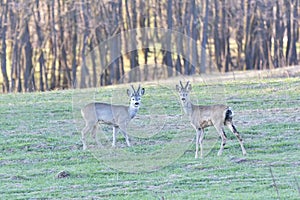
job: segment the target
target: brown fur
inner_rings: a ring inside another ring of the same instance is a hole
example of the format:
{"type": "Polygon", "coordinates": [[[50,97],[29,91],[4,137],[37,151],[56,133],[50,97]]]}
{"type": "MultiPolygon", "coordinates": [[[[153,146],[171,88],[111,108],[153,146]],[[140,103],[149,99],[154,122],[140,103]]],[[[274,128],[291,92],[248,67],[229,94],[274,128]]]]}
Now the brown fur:
{"type": "Polygon", "coordinates": [[[190,101],[190,97],[191,85],[188,81],[184,88],[180,80],[180,86],[176,84],[176,88],[180,95],[180,98],[183,109],[188,116],[192,125],[196,131],[196,147],[195,158],[198,158],[198,154],[199,146],[200,144],[200,156],[203,157],[203,147],[202,145],[204,137],[204,128],[211,126],[214,126],[219,134],[222,140],[220,148],[218,155],[221,155],[224,149],[226,142],[226,136],[224,130],[224,125],[226,125],[236,136],[239,141],[242,151],[243,155],[246,155],[246,151],[243,145],[243,141],[242,141],[241,137],[233,124],[232,119],[232,111],[228,106],[220,104],[221,105],[213,105],[207,106],[195,105],[190,101]]]}
{"type": "Polygon", "coordinates": [[[141,97],[144,94],[145,90],[144,88],[138,88],[136,92],[132,85],[132,90],[127,90],[127,93],[130,98],[130,106],[118,105],[114,105],[106,103],[102,103],[98,102],[87,104],[83,109],[82,107],[81,113],[87,125],[82,129],[82,136],[83,150],[87,149],[86,140],[86,135],[91,131],[93,137],[96,141],[99,146],[99,144],[96,135],[97,128],[99,123],[110,125],[113,127],[113,141],[112,146],[116,146],[116,135],[119,129],[123,133],[128,147],[130,144],[126,129],[128,124],[130,120],[134,118],[139,109],[140,105],[141,97]]]}

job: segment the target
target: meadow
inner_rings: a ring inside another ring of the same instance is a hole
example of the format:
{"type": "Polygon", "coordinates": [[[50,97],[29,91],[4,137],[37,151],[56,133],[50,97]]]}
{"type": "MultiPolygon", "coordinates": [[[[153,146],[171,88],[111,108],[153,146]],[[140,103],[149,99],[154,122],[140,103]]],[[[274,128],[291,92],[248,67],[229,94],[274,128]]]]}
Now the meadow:
{"type": "Polygon", "coordinates": [[[139,114],[127,131],[132,142],[132,147],[126,147],[123,136],[119,133],[116,148],[111,148],[111,127],[101,126],[97,134],[103,146],[98,148],[90,137],[88,150],[83,152],[80,131],[84,124],[79,111],[85,103],[96,100],[121,104],[127,104],[126,90],[129,85],[123,85],[81,90],[54,91],[41,93],[9,94],[0,95],[0,199],[171,199],[300,199],[300,193],[300,78],[244,79],[240,80],[204,81],[195,77],[192,81],[192,102],[201,104],[227,103],[235,112],[234,121],[245,143],[247,155],[243,156],[238,142],[233,134],[226,129],[228,140],[222,156],[216,156],[221,141],[214,128],[208,128],[204,139],[205,155],[202,159],[194,159],[195,144],[194,143],[195,133],[183,114],[175,89],[178,80],[169,80],[165,82],[142,83],[146,91],[139,114]],[[61,172],[65,172],[65,176],[61,176],[61,172]]]}

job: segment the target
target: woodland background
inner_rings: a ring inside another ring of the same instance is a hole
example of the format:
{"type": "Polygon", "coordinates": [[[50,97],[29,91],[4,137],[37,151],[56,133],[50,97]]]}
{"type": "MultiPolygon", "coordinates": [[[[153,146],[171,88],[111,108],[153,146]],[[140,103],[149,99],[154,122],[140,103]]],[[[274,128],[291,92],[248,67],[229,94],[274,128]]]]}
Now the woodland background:
{"type": "Polygon", "coordinates": [[[130,76],[126,82],[154,80],[158,72],[165,78],[181,74],[190,75],[214,72],[222,72],[271,69],[299,64],[300,49],[299,28],[299,22],[300,0],[228,0],[224,1],[216,0],[13,0],[0,0],[0,52],[1,70],[0,83],[2,92],[21,92],[44,91],[56,89],[80,88],[93,87],[121,83],[122,76],[131,70],[135,71],[134,76],[130,76]],[[145,31],[139,31],[146,27],[163,30],[170,30],[184,35],[192,39],[187,42],[171,36],[165,38],[164,32],[146,31],[147,37],[151,40],[143,40],[145,31]],[[137,46],[132,50],[128,51],[128,39],[125,35],[131,30],[136,30],[136,34],[131,34],[130,44],[137,46]],[[108,39],[120,35],[120,39],[116,44],[105,43],[108,39]],[[166,49],[180,49],[181,54],[166,49]],[[153,70],[149,70],[148,66],[154,66],[153,70]],[[144,48],[137,48],[141,43],[144,48]],[[162,45],[170,45],[165,49],[162,45]],[[197,63],[189,63],[190,59],[197,63]],[[115,53],[121,51],[121,56],[115,53]],[[193,58],[187,59],[190,54],[193,58]]]}

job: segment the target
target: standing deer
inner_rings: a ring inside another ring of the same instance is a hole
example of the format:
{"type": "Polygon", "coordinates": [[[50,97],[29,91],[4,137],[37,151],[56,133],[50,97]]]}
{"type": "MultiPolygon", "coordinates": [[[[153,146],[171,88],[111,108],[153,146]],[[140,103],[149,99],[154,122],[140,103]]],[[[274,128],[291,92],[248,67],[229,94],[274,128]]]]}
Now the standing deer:
{"type": "Polygon", "coordinates": [[[213,105],[207,106],[195,105],[191,103],[190,96],[190,92],[192,88],[188,80],[184,88],[180,80],[180,86],[176,84],[176,89],[179,93],[182,106],[184,111],[188,116],[192,125],[196,131],[196,147],[195,158],[198,158],[198,153],[200,143],[200,156],[203,157],[203,152],[202,154],[203,148],[202,144],[204,137],[204,128],[211,126],[215,127],[222,139],[220,150],[218,152],[219,157],[223,152],[226,141],[226,136],[224,130],[224,125],[226,125],[235,135],[239,141],[242,151],[243,155],[246,155],[246,151],[243,145],[243,141],[237,130],[233,124],[232,117],[233,119],[233,113],[230,107],[223,105],[213,105]]]}
{"type": "Polygon", "coordinates": [[[135,117],[139,109],[141,101],[141,96],[143,96],[145,92],[145,89],[140,87],[140,84],[136,91],[132,85],[132,90],[127,89],[127,93],[130,98],[130,106],[118,105],[114,105],[106,103],[101,103],[99,102],[87,104],[84,108],[81,109],[81,113],[87,125],[83,128],[82,133],[83,150],[85,150],[87,147],[85,138],[87,133],[91,132],[94,139],[98,142],[96,138],[96,134],[98,123],[101,123],[111,125],[113,128],[113,139],[112,146],[115,147],[116,143],[116,135],[119,129],[123,133],[128,147],[130,144],[126,129],[131,119],[135,117]]]}

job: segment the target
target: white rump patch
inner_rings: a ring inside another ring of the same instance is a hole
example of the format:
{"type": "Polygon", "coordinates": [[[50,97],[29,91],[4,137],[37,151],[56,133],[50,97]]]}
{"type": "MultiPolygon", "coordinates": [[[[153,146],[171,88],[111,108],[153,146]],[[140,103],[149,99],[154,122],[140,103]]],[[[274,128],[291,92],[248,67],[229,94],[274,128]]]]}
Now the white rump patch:
{"type": "Polygon", "coordinates": [[[231,111],[231,116],[234,116],[234,113],[231,107],[230,107],[227,109],[231,111]]]}

